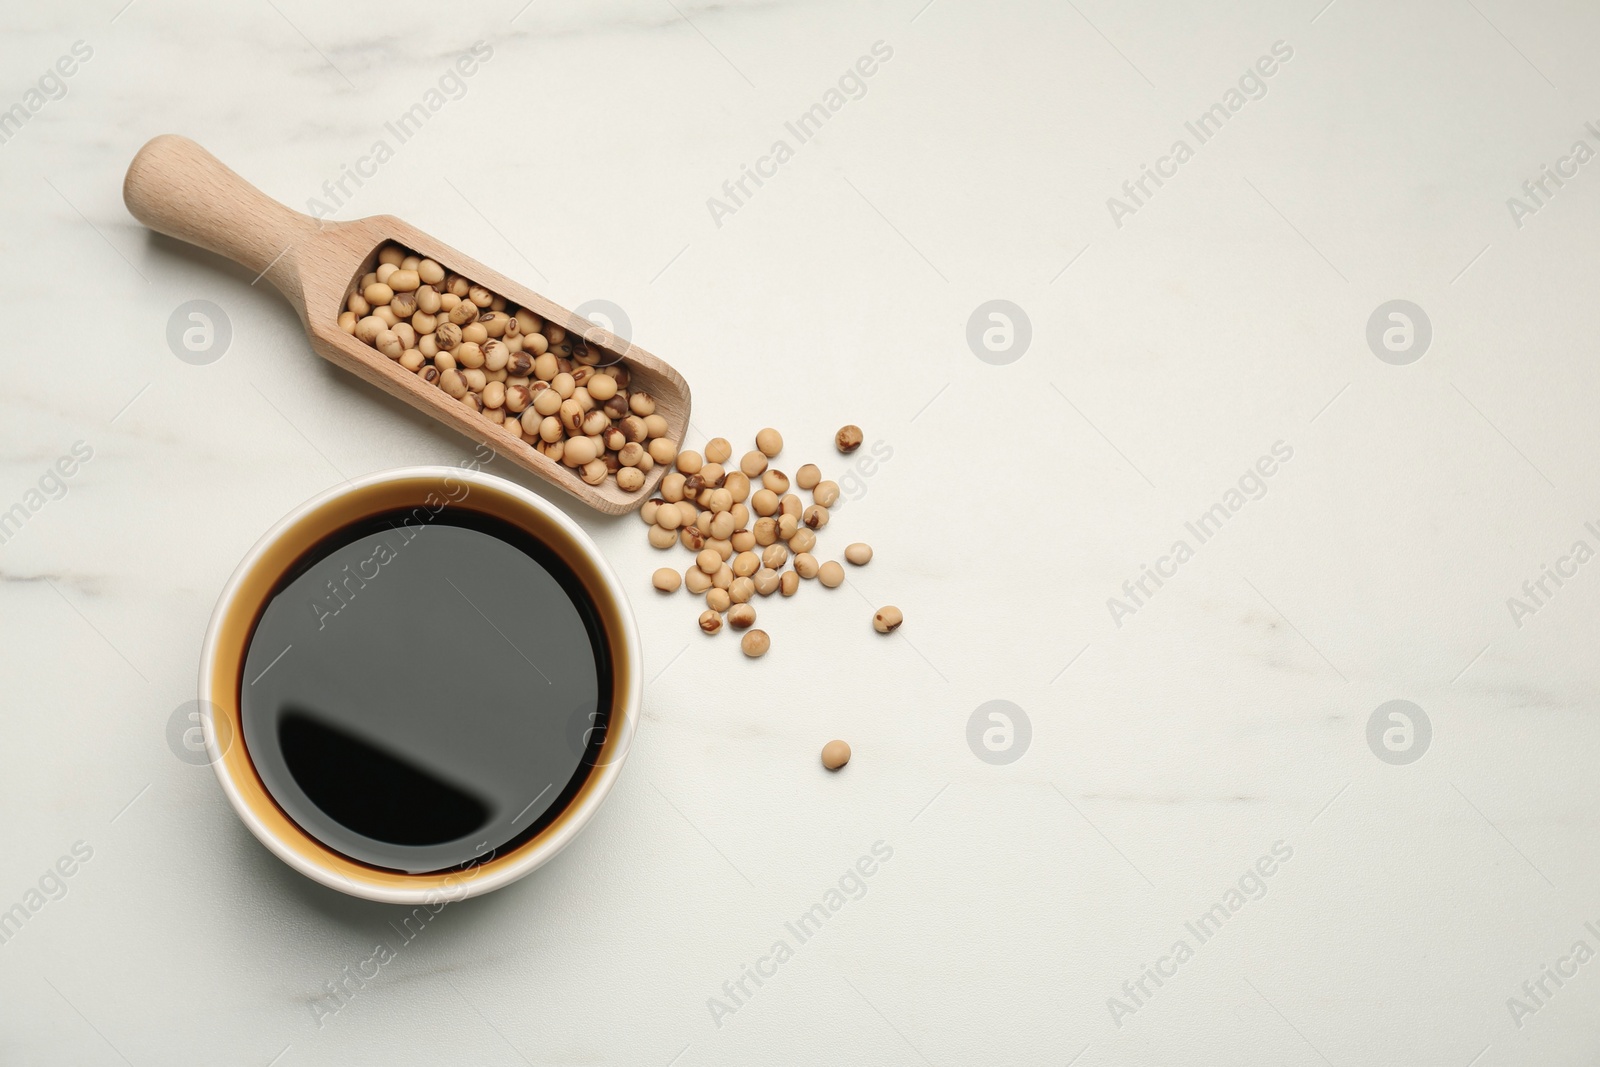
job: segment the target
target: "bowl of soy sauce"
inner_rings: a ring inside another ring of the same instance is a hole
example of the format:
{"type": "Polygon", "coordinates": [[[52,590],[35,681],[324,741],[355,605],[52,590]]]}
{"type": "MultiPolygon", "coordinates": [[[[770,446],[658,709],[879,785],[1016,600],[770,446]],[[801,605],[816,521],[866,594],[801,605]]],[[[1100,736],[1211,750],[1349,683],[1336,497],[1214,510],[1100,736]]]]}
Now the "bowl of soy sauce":
{"type": "Polygon", "coordinates": [[[640,641],[625,591],[595,545],[575,522],[534,493],[506,480],[461,467],[411,467],[359,478],[302,504],[263,537],[234,572],[213,613],[202,656],[199,692],[208,755],[231,804],[253,834],[286,863],[320,883],[359,897],[393,903],[427,903],[478,895],[523,877],[559,852],[592,817],[619,775],[639,716],[642,691],[640,641]]]}

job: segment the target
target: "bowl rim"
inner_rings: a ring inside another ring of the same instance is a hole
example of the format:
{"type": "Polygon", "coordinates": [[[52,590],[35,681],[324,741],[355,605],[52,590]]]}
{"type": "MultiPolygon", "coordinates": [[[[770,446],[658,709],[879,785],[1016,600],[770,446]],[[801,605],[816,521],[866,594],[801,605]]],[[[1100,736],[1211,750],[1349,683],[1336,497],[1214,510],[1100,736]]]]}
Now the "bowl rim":
{"type": "MultiPolygon", "coordinates": [[[[223,588],[208,623],[200,659],[198,695],[202,711],[211,711],[210,697],[215,691],[222,628],[234,613],[242,588],[291,529],[320,509],[353,493],[394,482],[453,479],[492,493],[500,493],[533,510],[559,528],[585,556],[613,602],[620,625],[620,647],[610,649],[614,662],[620,661],[624,692],[613,700],[613,713],[620,709],[622,721],[608,726],[607,745],[616,740],[616,748],[592,768],[582,791],[556,821],[519,847],[511,858],[436,879],[438,871],[426,876],[428,883],[409,886],[390,877],[380,882],[358,881],[318,863],[296,848],[248,801],[225,756],[227,747],[219,742],[213,713],[200,714],[208,759],[234,811],[252,834],[276,856],[311,880],[355,897],[385,903],[430,905],[485,894],[526,876],[562,851],[591,820],[612,789],[629,752],[641,716],[642,696],[642,652],[634,612],[620,579],[593,540],[576,521],[551,502],[515,482],[467,466],[415,465],[370,473],[329,488],[293,508],[260,537],[240,561],[223,588]]],[[[286,817],[282,820],[318,849],[328,849],[286,817]]]]}

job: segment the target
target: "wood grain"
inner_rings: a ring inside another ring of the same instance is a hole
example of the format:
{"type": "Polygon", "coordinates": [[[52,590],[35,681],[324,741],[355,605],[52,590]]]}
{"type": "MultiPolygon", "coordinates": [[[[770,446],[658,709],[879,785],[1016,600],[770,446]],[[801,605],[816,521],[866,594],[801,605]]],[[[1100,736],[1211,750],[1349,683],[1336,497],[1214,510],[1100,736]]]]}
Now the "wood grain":
{"type": "Polygon", "coordinates": [[[339,328],[337,318],[360,277],[374,268],[379,247],[392,240],[580,337],[627,366],[633,378],[629,388],[649,392],[666,421],[670,439],[681,444],[687,431],[691,398],[683,376],[663,360],[579,316],[393,216],[380,215],[347,222],[318,220],[293,210],[263,194],[190,139],[168,134],[148,141],[131,163],[124,182],[124,200],[133,216],[149,228],[230,258],[269,281],[287,298],[300,317],[316,353],[471,438],[605,514],[620,515],[638,508],[653,492],[669,467],[657,464],[636,493],[624,492],[611,477],[599,486],[589,486],[571,469],[552,461],[500,425],[490,421],[339,328]]]}

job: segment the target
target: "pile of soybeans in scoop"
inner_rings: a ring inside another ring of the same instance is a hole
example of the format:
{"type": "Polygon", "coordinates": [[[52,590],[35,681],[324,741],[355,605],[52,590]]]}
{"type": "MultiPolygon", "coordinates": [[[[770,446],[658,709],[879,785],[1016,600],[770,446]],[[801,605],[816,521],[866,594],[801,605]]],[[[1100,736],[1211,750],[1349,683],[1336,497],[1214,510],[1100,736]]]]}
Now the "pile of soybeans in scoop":
{"type": "Polygon", "coordinates": [[[624,492],[638,492],[655,465],[672,463],[678,453],[651,395],[634,387],[629,367],[583,339],[463,277],[394,243],[380,249],[374,271],[359,278],[338,320],[340,327],[411,373],[516,436],[548,458],[567,467],[588,485],[599,486],[611,477],[624,492]]]}
{"type": "MultiPolygon", "coordinates": [[[[661,480],[658,498],[647,501],[640,510],[653,546],[666,551],[677,545],[694,554],[694,561],[682,574],[668,566],[654,572],[653,586],[667,595],[683,587],[706,600],[698,624],[705,634],[717,634],[726,626],[743,632],[740,645],[746,657],[761,657],[772,644],[767,632],[756,628],[755,597],[795,595],[804,580],[816,579],[825,587],[836,588],[846,580],[843,566],[835,560],[820,561],[815,553],[819,531],[827,526],[840,492],[838,483],[823,479],[817,465],[808,463],[797,469],[794,479],[769,464],[782,452],[783,438],[777,430],[767,427],[756,435],[755,446],[732,466],[733,446],[724,437],[708,440],[703,453],[685,449],[675,455],[675,468],[661,480]],[[811,493],[809,507],[790,487],[811,493]]],[[[904,621],[899,609],[888,605],[875,612],[872,625],[880,633],[890,633],[904,621]]],[[[860,428],[846,425],[836,436],[838,451],[849,454],[862,444],[860,428]]],[[[859,542],[846,546],[842,555],[852,566],[866,566],[873,554],[869,545],[859,542]]]]}

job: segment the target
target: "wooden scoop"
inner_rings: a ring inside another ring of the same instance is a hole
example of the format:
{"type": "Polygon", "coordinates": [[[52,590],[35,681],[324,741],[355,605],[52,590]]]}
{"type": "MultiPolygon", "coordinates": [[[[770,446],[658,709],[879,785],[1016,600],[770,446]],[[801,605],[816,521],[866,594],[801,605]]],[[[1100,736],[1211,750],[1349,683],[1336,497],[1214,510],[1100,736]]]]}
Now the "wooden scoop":
{"type": "Polygon", "coordinates": [[[131,163],[124,182],[124,200],[132,215],[149,228],[220,254],[267,278],[294,306],[317,353],[531,471],[604,514],[620,515],[636,509],[649,497],[670,467],[656,464],[639,491],[625,492],[609,477],[597,487],[585,483],[575,471],[549,459],[517,435],[471,409],[340,328],[337,319],[362,276],[375,269],[378,250],[387,242],[397,243],[581,338],[605,354],[602,364],[625,363],[633,379],[628,389],[648,392],[668,424],[668,439],[682,443],[689,418],[690,392],[682,376],[661,359],[507,278],[393,216],[381,215],[345,222],[318,220],[295,211],[261,193],[193,141],[176,135],[161,135],[146,143],[131,163]]]}

